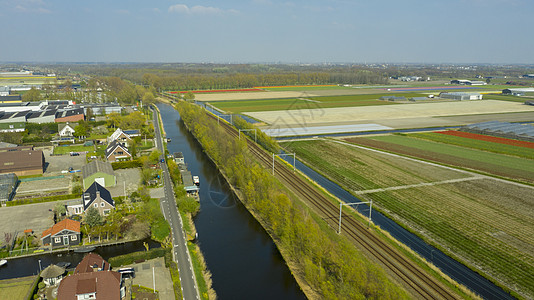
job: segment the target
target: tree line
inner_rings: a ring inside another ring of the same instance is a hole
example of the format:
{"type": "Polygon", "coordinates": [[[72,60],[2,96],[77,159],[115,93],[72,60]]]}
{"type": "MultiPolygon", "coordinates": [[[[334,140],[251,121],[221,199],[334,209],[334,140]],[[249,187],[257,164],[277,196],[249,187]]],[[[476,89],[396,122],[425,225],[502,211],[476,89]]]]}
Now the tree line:
{"type": "Polygon", "coordinates": [[[205,111],[194,105],[182,101],[176,105],[183,122],[202,145],[205,151],[215,162],[241,194],[245,205],[260,221],[275,241],[291,265],[297,265],[298,272],[320,298],[331,299],[359,299],[364,298],[387,299],[404,299],[409,297],[406,292],[389,280],[382,269],[369,261],[344,237],[335,235],[328,229],[321,228],[321,220],[298,200],[293,198],[283,185],[255,160],[249,152],[245,139],[239,140],[231,137],[212,119],[208,117],[205,111]]]}

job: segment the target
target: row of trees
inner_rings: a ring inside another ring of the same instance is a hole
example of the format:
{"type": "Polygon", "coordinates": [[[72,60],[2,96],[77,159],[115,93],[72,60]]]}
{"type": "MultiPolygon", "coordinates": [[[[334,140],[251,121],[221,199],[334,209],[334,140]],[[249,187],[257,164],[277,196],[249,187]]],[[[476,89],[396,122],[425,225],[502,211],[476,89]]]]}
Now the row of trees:
{"type": "Polygon", "coordinates": [[[213,120],[209,118],[203,110],[191,104],[181,102],[176,105],[183,121],[201,144],[206,152],[230,179],[232,184],[242,193],[244,203],[259,219],[278,245],[283,253],[301,272],[308,283],[321,299],[357,299],[364,298],[387,299],[399,299],[408,298],[407,294],[388,279],[384,271],[369,261],[351,244],[345,238],[325,232],[314,218],[312,213],[298,201],[289,197],[284,187],[267,171],[256,162],[248,151],[245,141],[232,138],[213,120]]]}

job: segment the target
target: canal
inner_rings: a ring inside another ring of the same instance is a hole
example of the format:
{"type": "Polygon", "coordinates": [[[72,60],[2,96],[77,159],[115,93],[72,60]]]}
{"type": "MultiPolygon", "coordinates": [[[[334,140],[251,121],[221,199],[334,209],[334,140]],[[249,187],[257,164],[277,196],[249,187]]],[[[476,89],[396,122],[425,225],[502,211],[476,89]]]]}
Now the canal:
{"type": "Polygon", "coordinates": [[[200,146],[180,121],[180,116],[170,105],[158,104],[164,126],[166,137],[172,140],[167,146],[170,153],[177,152],[182,152],[189,170],[192,174],[200,177],[200,197],[201,209],[194,221],[199,235],[198,242],[206,260],[209,269],[212,274],[213,287],[220,299],[305,299],[304,293],[300,289],[270,237],[248,211],[234,196],[215,166],[207,157],[200,146]]]}
{"type": "MultiPolygon", "coordinates": [[[[39,273],[39,268],[43,269],[52,264],[56,264],[60,262],[67,262],[71,264],[68,268],[74,268],[82,260],[86,253],[65,252],[46,253],[30,256],[10,259],[6,265],[0,268],[0,280],[35,275],[39,273]]],[[[108,246],[98,247],[92,252],[100,255],[107,260],[112,257],[133,252],[142,251],[146,250],[143,243],[145,242],[149,244],[150,249],[160,247],[159,243],[146,239],[148,240],[143,240],[108,246]]]]}

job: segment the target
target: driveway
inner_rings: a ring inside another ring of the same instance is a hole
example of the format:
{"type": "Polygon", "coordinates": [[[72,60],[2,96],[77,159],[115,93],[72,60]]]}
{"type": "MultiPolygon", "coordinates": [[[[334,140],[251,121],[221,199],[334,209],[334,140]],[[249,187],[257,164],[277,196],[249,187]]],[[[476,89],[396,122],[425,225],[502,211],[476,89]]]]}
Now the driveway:
{"type": "Polygon", "coordinates": [[[149,260],[142,263],[125,266],[123,267],[133,267],[135,270],[135,277],[133,280],[133,285],[138,285],[150,288],[153,288],[155,278],[155,288],[159,293],[159,300],[175,300],[172,281],[169,270],[165,266],[164,258],[160,257],[155,259],[149,260]]]}

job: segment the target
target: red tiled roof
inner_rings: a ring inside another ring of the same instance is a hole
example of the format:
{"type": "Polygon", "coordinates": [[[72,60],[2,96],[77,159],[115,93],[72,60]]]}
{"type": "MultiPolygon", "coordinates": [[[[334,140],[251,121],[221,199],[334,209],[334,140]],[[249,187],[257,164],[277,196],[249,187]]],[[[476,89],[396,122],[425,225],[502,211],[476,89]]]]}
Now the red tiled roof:
{"type": "Polygon", "coordinates": [[[120,299],[120,291],[121,285],[119,273],[112,271],[102,271],[96,272],[74,274],[66,277],[61,281],[57,291],[57,300],[69,300],[76,299],[76,294],[86,294],[96,292],[96,299],[120,299]]]}
{"type": "Polygon", "coordinates": [[[64,219],[51,227],[51,228],[45,230],[42,234],[42,238],[43,238],[50,234],[50,235],[54,235],[60,232],[65,229],[66,229],[80,233],[80,222],[74,220],[68,219],[64,219]]]}
{"type": "Polygon", "coordinates": [[[94,272],[96,268],[97,270],[99,269],[102,271],[110,270],[110,266],[108,262],[103,259],[100,255],[93,253],[88,253],[82,260],[75,269],[74,273],[76,274],[81,273],[85,273],[94,272]]]}

